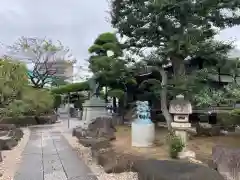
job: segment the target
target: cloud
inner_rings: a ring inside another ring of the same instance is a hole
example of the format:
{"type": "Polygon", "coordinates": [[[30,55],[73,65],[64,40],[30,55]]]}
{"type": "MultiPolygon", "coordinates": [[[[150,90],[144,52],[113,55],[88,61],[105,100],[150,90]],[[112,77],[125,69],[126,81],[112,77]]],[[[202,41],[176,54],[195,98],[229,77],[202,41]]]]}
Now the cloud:
{"type": "Polygon", "coordinates": [[[233,42],[234,42],[234,44],[238,47],[236,48],[240,48],[239,44],[240,40],[240,35],[239,30],[240,32],[240,26],[236,26],[234,27],[225,29],[220,32],[216,37],[216,39],[224,41],[233,42]]]}
{"type": "Polygon", "coordinates": [[[106,0],[89,0],[85,1],[73,0],[43,0],[39,1],[35,0],[10,0],[1,2],[0,11],[0,41],[6,44],[12,44],[18,37],[23,36],[47,37],[53,39],[54,41],[59,40],[65,45],[69,47],[80,62],[88,57],[88,48],[92,43],[98,34],[108,31],[112,31],[111,25],[106,21],[108,5],[106,0]]]}
{"type": "MultiPolygon", "coordinates": [[[[84,63],[86,58],[88,58],[88,48],[93,42],[96,37],[101,33],[109,31],[113,31],[110,24],[106,21],[108,6],[107,0],[33,0],[6,0],[1,2],[0,11],[0,42],[7,44],[12,44],[18,37],[23,36],[48,37],[55,41],[60,40],[62,43],[70,48],[73,54],[78,59],[77,67],[84,63]]],[[[239,45],[240,39],[240,33],[239,35],[240,26],[222,31],[218,37],[220,40],[236,40],[239,45]]]]}

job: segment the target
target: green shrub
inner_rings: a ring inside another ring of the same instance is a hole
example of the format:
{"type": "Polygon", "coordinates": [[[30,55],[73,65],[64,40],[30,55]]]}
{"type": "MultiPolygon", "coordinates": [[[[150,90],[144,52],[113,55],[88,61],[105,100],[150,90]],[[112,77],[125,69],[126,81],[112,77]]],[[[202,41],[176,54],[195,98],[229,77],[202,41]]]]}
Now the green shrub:
{"type": "Polygon", "coordinates": [[[181,138],[177,136],[172,132],[171,132],[168,137],[169,149],[169,154],[171,158],[176,159],[178,157],[178,153],[182,151],[185,146],[185,145],[181,139],[181,138]]]}
{"type": "Polygon", "coordinates": [[[66,85],[61,86],[53,89],[52,90],[51,89],[52,93],[57,94],[68,94],[66,93],[76,92],[89,90],[89,86],[88,81],[86,81],[84,82],[74,83],[66,85]]]}
{"type": "Polygon", "coordinates": [[[220,124],[224,127],[227,128],[231,128],[229,127],[235,126],[240,124],[240,109],[235,109],[233,110],[228,113],[219,113],[217,116],[217,117],[219,124],[220,124]]]}
{"type": "Polygon", "coordinates": [[[7,117],[3,118],[0,122],[2,124],[15,124],[17,126],[23,126],[32,125],[36,125],[38,124],[34,116],[20,116],[16,117],[7,117]]]}

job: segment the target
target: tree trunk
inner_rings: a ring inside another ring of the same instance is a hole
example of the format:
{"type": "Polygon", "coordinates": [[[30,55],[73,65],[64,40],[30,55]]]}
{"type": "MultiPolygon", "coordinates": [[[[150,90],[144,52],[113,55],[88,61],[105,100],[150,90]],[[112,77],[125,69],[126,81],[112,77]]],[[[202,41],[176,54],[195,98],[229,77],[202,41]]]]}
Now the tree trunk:
{"type": "Polygon", "coordinates": [[[113,112],[116,113],[117,105],[116,97],[113,97],[113,112]]]}
{"type": "Polygon", "coordinates": [[[161,86],[162,84],[161,97],[161,110],[166,120],[168,128],[168,130],[169,130],[173,129],[171,127],[172,117],[169,112],[167,105],[167,75],[164,69],[160,69],[160,73],[162,77],[162,81],[161,86]]]}
{"type": "Polygon", "coordinates": [[[119,100],[118,113],[121,117],[120,122],[118,123],[123,124],[124,122],[125,116],[124,105],[125,99],[124,98],[120,98],[119,100]]]}
{"type": "Polygon", "coordinates": [[[173,65],[174,79],[177,80],[182,80],[182,78],[186,78],[184,77],[186,72],[185,71],[185,67],[184,60],[178,57],[171,57],[172,67],[173,65]]]}
{"type": "Polygon", "coordinates": [[[218,73],[218,81],[220,87],[221,85],[221,68],[219,68],[217,69],[218,73]]]}
{"type": "Polygon", "coordinates": [[[106,85],[105,88],[105,103],[108,103],[108,89],[106,85]]]}

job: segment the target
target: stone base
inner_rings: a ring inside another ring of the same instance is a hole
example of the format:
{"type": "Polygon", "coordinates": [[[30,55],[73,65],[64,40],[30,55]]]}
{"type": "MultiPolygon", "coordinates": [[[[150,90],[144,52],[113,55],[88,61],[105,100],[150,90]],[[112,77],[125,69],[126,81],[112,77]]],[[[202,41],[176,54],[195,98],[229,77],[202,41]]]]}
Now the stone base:
{"type": "Polygon", "coordinates": [[[137,147],[149,147],[153,146],[153,145],[155,138],[155,125],[153,123],[149,124],[139,124],[135,122],[133,122],[132,125],[132,146],[137,147]]]}
{"type": "Polygon", "coordinates": [[[86,101],[83,105],[83,107],[82,120],[88,122],[92,120],[93,119],[100,117],[109,117],[109,114],[106,109],[106,105],[105,101],[101,99],[96,97],[92,97],[91,99],[86,101]]]}

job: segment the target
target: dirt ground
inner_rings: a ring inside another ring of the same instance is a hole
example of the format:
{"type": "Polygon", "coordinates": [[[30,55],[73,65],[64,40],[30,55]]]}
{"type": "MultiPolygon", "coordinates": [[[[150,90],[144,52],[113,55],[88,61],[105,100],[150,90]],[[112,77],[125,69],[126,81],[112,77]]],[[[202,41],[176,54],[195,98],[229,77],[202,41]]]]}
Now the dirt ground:
{"type": "MultiPolygon", "coordinates": [[[[136,148],[131,146],[131,127],[127,126],[119,126],[117,127],[116,138],[117,136],[116,141],[112,142],[113,146],[118,150],[122,152],[136,155],[143,156],[147,158],[151,158],[164,160],[169,159],[167,141],[166,142],[168,132],[166,128],[156,128],[156,137],[155,144],[153,147],[147,148],[136,148]]],[[[188,143],[188,148],[196,153],[196,159],[202,161],[202,162],[207,164],[209,159],[211,159],[212,149],[215,145],[222,145],[230,147],[239,147],[240,149],[240,135],[228,135],[228,136],[206,137],[191,137],[191,138],[188,143]]]]}

